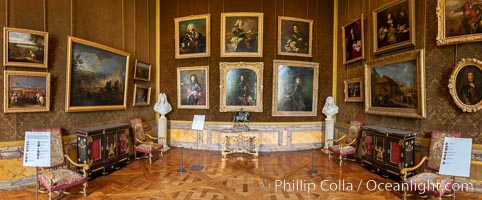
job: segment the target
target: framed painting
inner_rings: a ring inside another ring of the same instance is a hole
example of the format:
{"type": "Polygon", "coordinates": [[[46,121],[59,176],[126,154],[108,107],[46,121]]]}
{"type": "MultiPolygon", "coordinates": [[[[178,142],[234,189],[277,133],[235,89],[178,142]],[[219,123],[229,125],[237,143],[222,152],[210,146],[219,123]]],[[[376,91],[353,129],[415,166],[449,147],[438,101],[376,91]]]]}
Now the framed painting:
{"type": "Polygon", "coordinates": [[[221,62],[220,65],[220,112],[237,112],[243,109],[243,111],[256,112],[263,112],[263,62],[221,62]]]}
{"type": "Polygon", "coordinates": [[[209,109],[209,66],[197,66],[195,67],[181,67],[177,68],[177,100],[179,109],[209,109]]]}
{"type": "Polygon", "coordinates": [[[363,86],[362,79],[360,78],[352,78],[354,79],[349,79],[344,81],[344,85],[345,85],[344,89],[345,97],[345,102],[363,102],[363,86]]]}
{"type": "Polygon", "coordinates": [[[373,31],[374,53],[377,54],[402,48],[415,45],[415,17],[414,0],[396,0],[398,1],[393,1],[373,11],[373,31]]]}
{"type": "Polygon", "coordinates": [[[346,64],[361,60],[364,58],[364,20],[363,15],[353,20],[344,26],[342,26],[342,31],[343,37],[342,35],[343,45],[343,63],[346,64]]]}
{"type": "Polygon", "coordinates": [[[292,17],[278,16],[278,34],[277,47],[278,55],[298,56],[305,57],[312,57],[312,38],[313,20],[308,19],[296,18],[292,17]]]}
{"type": "Polygon", "coordinates": [[[137,60],[136,60],[134,72],[134,78],[135,80],[150,81],[151,69],[151,65],[147,63],[137,60]]]}
{"type": "Polygon", "coordinates": [[[408,52],[394,55],[375,60],[365,65],[365,109],[366,113],[371,114],[400,117],[417,118],[426,118],[425,97],[425,78],[423,55],[423,50],[416,50],[408,52]]]}
{"type": "Polygon", "coordinates": [[[472,58],[464,58],[459,61],[455,67],[449,80],[449,90],[453,100],[458,107],[464,112],[476,112],[482,108],[482,61],[472,58]]]}
{"type": "Polygon", "coordinates": [[[272,110],[272,116],[317,116],[318,89],[319,65],[320,64],[311,62],[292,61],[284,60],[273,60],[273,87],[272,110]]]}
{"type": "Polygon", "coordinates": [[[13,71],[4,70],[4,112],[7,113],[34,112],[46,112],[50,111],[50,73],[42,72],[13,71]]]}
{"type": "Polygon", "coordinates": [[[28,67],[37,68],[48,68],[48,33],[40,31],[23,29],[16,28],[12,28],[4,27],[4,56],[3,62],[4,66],[28,67]]]}
{"type": "Polygon", "coordinates": [[[147,85],[135,84],[134,89],[134,93],[133,100],[134,98],[133,105],[134,106],[148,106],[150,105],[151,87],[147,85]]]}
{"type": "Polygon", "coordinates": [[[203,15],[199,15],[176,18],[174,19],[175,27],[175,58],[178,59],[186,58],[205,57],[210,57],[210,14],[205,14],[203,15]]]}
{"type": "Polygon", "coordinates": [[[482,4],[478,1],[456,0],[437,0],[437,16],[438,24],[437,45],[441,46],[444,45],[473,42],[482,41],[482,31],[481,20],[482,4]]]}
{"type": "Polygon", "coordinates": [[[221,31],[220,35],[221,41],[221,57],[263,57],[263,13],[243,12],[239,12],[237,13],[221,13],[221,31]]]}
{"type": "Polygon", "coordinates": [[[126,109],[126,100],[127,94],[129,53],[124,52],[107,46],[78,38],[68,36],[68,43],[67,65],[66,76],[66,99],[65,108],[66,112],[100,111],[101,110],[119,110],[126,109]]]}

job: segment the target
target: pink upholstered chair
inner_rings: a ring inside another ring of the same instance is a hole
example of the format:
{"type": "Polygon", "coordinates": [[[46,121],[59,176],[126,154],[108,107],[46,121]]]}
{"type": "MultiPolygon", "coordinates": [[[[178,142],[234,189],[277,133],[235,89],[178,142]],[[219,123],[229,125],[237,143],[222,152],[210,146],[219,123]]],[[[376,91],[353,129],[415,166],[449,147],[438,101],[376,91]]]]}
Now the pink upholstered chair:
{"type": "Polygon", "coordinates": [[[352,121],[351,120],[349,129],[347,134],[345,134],[341,137],[339,139],[327,140],[327,142],[338,142],[338,145],[330,146],[328,146],[329,154],[329,159],[333,158],[332,154],[335,154],[337,158],[338,156],[339,161],[339,165],[342,166],[343,159],[348,160],[352,160],[353,162],[353,159],[347,159],[347,156],[352,155],[357,153],[358,141],[361,133],[361,129],[363,125],[363,122],[359,121],[352,121]]]}
{"type": "Polygon", "coordinates": [[[435,173],[439,170],[443,148],[443,144],[445,137],[453,137],[457,138],[461,137],[461,133],[453,133],[436,131],[432,131],[431,136],[428,155],[423,158],[416,166],[409,168],[405,168],[401,170],[402,181],[408,185],[408,187],[403,187],[404,191],[403,198],[405,200],[408,195],[409,197],[408,191],[416,192],[423,197],[428,198],[437,197],[439,200],[443,197],[451,197],[455,200],[455,190],[450,189],[454,182],[455,182],[454,177],[442,175],[435,173]],[[410,173],[419,168],[426,162],[427,160],[426,168],[424,172],[415,175],[411,177],[407,177],[410,173]],[[417,184],[422,184],[426,184],[430,183],[430,185],[425,185],[425,187],[417,187],[417,184]]]}
{"type": "Polygon", "coordinates": [[[131,124],[131,130],[134,136],[135,136],[134,140],[135,148],[135,158],[138,159],[137,154],[138,152],[143,153],[147,156],[148,156],[149,162],[151,165],[152,161],[153,154],[158,153],[162,156],[163,156],[163,152],[162,152],[164,141],[165,143],[165,138],[163,137],[153,137],[150,135],[145,133],[141,118],[132,118],[128,120],[131,124]],[[160,140],[162,144],[159,144],[152,141],[157,141],[155,140],[160,140]]]}
{"type": "Polygon", "coordinates": [[[64,194],[71,194],[65,190],[78,185],[83,185],[83,190],[77,193],[83,193],[85,197],[87,193],[87,183],[88,185],[87,170],[91,167],[87,164],[80,164],[73,161],[69,156],[64,153],[64,148],[62,138],[62,127],[56,127],[54,128],[35,128],[31,131],[40,132],[50,132],[51,138],[51,166],[47,167],[37,168],[38,174],[38,182],[45,187],[45,190],[40,190],[49,193],[49,198],[52,199],[60,196],[64,194]],[[77,173],[70,165],[80,168],[82,172],[82,174],[77,173]],[[54,197],[53,193],[59,193],[54,197]]]}

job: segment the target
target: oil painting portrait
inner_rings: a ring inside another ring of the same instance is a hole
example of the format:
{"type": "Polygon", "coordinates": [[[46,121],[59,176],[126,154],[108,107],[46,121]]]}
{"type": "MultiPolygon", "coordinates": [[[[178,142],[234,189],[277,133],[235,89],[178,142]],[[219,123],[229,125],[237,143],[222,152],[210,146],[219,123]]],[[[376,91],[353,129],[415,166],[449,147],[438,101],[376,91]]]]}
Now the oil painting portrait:
{"type": "Polygon", "coordinates": [[[200,66],[198,67],[181,67],[177,69],[177,73],[178,81],[177,85],[178,89],[178,108],[199,109],[209,109],[209,66],[200,66]]]}

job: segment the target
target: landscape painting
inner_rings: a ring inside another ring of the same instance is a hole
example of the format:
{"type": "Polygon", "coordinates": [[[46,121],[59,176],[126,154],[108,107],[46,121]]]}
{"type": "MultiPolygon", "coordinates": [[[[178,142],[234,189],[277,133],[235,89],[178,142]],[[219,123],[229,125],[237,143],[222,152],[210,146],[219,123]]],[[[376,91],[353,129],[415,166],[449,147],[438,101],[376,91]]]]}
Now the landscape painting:
{"type": "Polygon", "coordinates": [[[72,112],[106,110],[117,110],[126,108],[127,79],[129,58],[129,54],[125,52],[85,40],[73,37],[69,37],[69,45],[67,75],[67,85],[66,112],[72,112]]]}
{"type": "Polygon", "coordinates": [[[7,66],[25,67],[40,68],[47,68],[48,48],[48,33],[46,32],[31,30],[5,27],[4,30],[4,65],[7,66]]]}
{"type": "Polygon", "coordinates": [[[349,79],[344,81],[345,85],[345,90],[344,88],[345,96],[345,102],[362,102],[363,100],[363,86],[362,79],[360,78],[352,78],[354,79],[349,79]]]}
{"type": "Polygon", "coordinates": [[[137,84],[135,84],[134,89],[134,99],[133,106],[149,106],[150,104],[151,87],[147,85],[137,84]]]}
{"type": "Polygon", "coordinates": [[[367,113],[396,116],[422,118],[425,117],[425,99],[424,72],[421,59],[422,50],[412,51],[413,52],[404,53],[382,58],[374,61],[366,65],[365,71],[366,89],[366,109],[367,113]]]}
{"type": "Polygon", "coordinates": [[[4,92],[4,112],[7,113],[32,112],[48,112],[50,109],[50,74],[43,72],[14,71],[4,70],[4,85],[5,83],[4,92]]]}
{"type": "Polygon", "coordinates": [[[141,61],[137,60],[136,61],[134,73],[134,79],[139,80],[146,81],[150,81],[151,67],[151,65],[141,61]]]}

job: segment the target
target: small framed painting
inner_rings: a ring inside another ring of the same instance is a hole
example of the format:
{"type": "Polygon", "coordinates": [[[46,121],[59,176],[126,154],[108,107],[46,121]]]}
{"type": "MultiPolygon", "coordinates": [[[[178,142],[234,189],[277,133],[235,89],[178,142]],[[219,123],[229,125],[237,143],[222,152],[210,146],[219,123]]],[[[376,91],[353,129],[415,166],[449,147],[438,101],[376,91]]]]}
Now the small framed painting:
{"type": "Polygon", "coordinates": [[[243,109],[243,111],[256,112],[263,112],[263,62],[220,62],[220,73],[221,77],[220,84],[220,112],[237,112],[243,109]]]}
{"type": "Polygon", "coordinates": [[[352,78],[354,79],[349,79],[344,81],[345,87],[344,91],[345,93],[345,102],[362,102],[363,100],[363,86],[362,79],[360,78],[352,78]]]}
{"type": "Polygon", "coordinates": [[[185,108],[188,109],[209,109],[209,66],[199,66],[195,67],[181,67],[177,68],[177,90],[178,108],[181,109],[185,108]]]}
{"type": "Polygon", "coordinates": [[[415,13],[414,4],[415,0],[395,0],[373,11],[373,31],[374,53],[376,54],[394,50],[415,45],[415,13]]]}
{"type": "Polygon", "coordinates": [[[151,87],[147,85],[135,84],[134,89],[134,95],[133,100],[134,98],[133,106],[148,106],[150,105],[151,87]]]}
{"type": "Polygon", "coordinates": [[[238,12],[240,13],[221,13],[221,57],[263,57],[263,13],[238,12]]]}
{"type": "Polygon", "coordinates": [[[318,91],[319,63],[282,60],[274,60],[273,63],[274,68],[273,71],[273,81],[272,116],[316,116],[317,114],[318,91]]]}
{"type": "Polygon", "coordinates": [[[13,71],[12,71],[4,70],[4,112],[7,113],[34,112],[46,112],[50,111],[50,73],[42,72],[13,71]]]}
{"type": "Polygon", "coordinates": [[[178,59],[186,58],[205,57],[210,57],[210,14],[205,14],[203,15],[199,15],[176,18],[174,19],[175,27],[175,58],[178,59]]]}
{"type": "Polygon", "coordinates": [[[448,85],[451,96],[457,106],[464,112],[476,112],[482,108],[482,61],[472,58],[464,58],[459,61],[455,67],[449,80],[449,85],[448,85]]]}
{"type": "Polygon", "coordinates": [[[4,57],[3,62],[4,66],[28,67],[37,68],[48,68],[48,33],[40,31],[23,29],[16,28],[12,28],[4,27],[4,57]]]}
{"type": "Polygon", "coordinates": [[[134,79],[139,80],[146,81],[150,81],[151,69],[151,65],[141,61],[137,60],[136,60],[134,72],[134,79]]]}
{"type": "Polygon", "coordinates": [[[345,26],[342,26],[343,42],[343,51],[344,49],[343,58],[343,63],[346,64],[360,60],[364,58],[364,24],[363,14],[361,16],[353,20],[345,26]]]}
{"type": "Polygon", "coordinates": [[[296,18],[292,17],[278,16],[278,44],[277,48],[278,50],[278,55],[298,56],[305,57],[312,57],[312,34],[313,20],[308,19],[296,18]]]}

